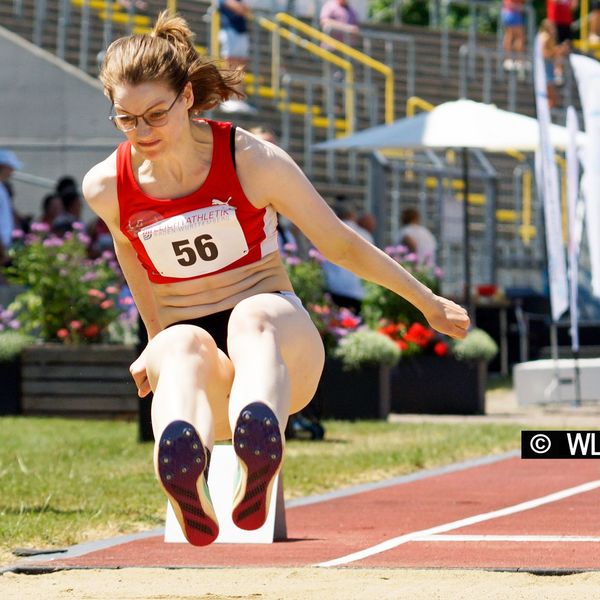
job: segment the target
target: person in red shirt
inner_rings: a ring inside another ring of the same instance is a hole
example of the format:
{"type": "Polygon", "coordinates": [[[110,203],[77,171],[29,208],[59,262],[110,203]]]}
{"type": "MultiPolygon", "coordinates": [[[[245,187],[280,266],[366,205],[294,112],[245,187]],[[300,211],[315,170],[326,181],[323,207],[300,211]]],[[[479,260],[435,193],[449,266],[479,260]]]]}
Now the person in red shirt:
{"type": "Polygon", "coordinates": [[[571,27],[573,22],[573,11],[577,9],[578,5],[578,0],[547,0],[546,4],[547,18],[556,25],[557,41],[559,49],[555,63],[555,85],[559,86],[564,84],[563,65],[566,56],[570,50],[570,41],[573,36],[571,27]]]}
{"type": "Polygon", "coordinates": [[[432,327],[451,336],[463,339],[470,323],[465,309],[429,290],[393,260],[340,221],[285,151],[229,123],[215,122],[197,116],[235,94],[240,72],[220,71],[214,62],[205,62],[194,49],[193,35],[184,19],[162,12],[151,33],[118,38],[107,50],[99,77],[113,106],[111,120],[126,138],[116,151],[88,172],[81,187],[92,210],[105,222],[113,238],[116,255],[149,335],[147,345],[130,369],[141,398],[153,392],[152,421],[155,438],[154,460],[156,475],[190,544],[207,545],[217,538],[219,527],[206,482],[210,453],[215,441],[230,439],[240,467],[231,517],[241,529],[256,529],[264,524],[275,477],[282,466],[287,418],[307,405],[314,395],[323,368],[324,352],[321,336],[293,290],[277,248],[277,211],[292,220],[326,258],[403,296],[420,309],[432,327]]]}

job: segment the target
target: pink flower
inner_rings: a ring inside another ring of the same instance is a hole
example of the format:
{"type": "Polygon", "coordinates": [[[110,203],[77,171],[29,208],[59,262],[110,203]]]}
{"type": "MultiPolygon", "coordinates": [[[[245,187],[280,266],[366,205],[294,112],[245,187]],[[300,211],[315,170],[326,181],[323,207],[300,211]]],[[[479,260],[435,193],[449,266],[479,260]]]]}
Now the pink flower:
{"type": "Polygon", "coordinates": [[[105,310],[111,308],[113,305],[114,307],[114,302],[112,300],[108,299],[101,302],[100,307],[105,310]]]}
{"type": "Polygon", "coordinates": [[[31,231],[35,233],[44,233],[49,231],[50,230],[50,226],[48,224],[40,222],[41,223],[32,223],[31,227],[31,231]]]}
{"type": "Polygon", "coordinates": [[[98,289],[93,288],[89,290],[88,291],[88,295],[91,297],[99,298],[100,299],[104,299],[106,296],[106,294],[98,289]]]}
{"type": "Polygon", "coordinates": [[[109,294],[118,294],[119,291],[117,287],[113,286],[110,286],[106,288],[106,292],[109,294]]]}
{"type": "Polygon", "coordinates": [[[69,333],[67,329],[63,328],[60,328],[56,333],[57,337],[62,340],[63,340],[68,337],[69,333]]]}
{"type": "Polygon", "coordinates": [[[71,329],[76,331],[77,330],[81,328],[81,322],[76,320],[72,320],[69,325],[71,329]]]}
{"type": "Polygon", "coordinates": [[[314,248],[311,248],[308,253],[308,254],[310,258],[315,260],[318,262],[322,262],[325,260],[323,256],[319,251],[314,248]]]}

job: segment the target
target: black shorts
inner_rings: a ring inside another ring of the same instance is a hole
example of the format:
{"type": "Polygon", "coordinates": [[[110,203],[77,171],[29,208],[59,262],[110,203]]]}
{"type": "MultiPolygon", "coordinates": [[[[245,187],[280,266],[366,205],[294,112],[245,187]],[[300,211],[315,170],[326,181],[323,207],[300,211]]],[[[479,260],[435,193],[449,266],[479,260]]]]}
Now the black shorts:
{"type": "MultiPolygon", "coordinates": [[[[179,321],[168,325],[168,327],[180,324],[194,325],[201,328],[208,332],[213,338],[218,348],[224,352],[229,357],[227,348],[228,326],[229,321],[233,308],[194,319],[179,321]]],[[[302,308],[302,304],[300,300],[293,292],[285,291],[277,291],[272,293],[280,295],[292,301],[298,306],[302,308]]]]}
{"type": "Polygon", "coordinates": [[[227,345],[228,325],[230,316],[233,309],[228,309],[223,311],[217,312],[206,316],[188,320],[175,322],[167,327],[182,324],[193,325],[202,328],[210,334],[214,340],[218,348],[224,352],[228,357],[227,345]]]}
{"type": "Polygon", "coordinates": [[[557,33],[557,43],[559,44],[565,41],[570,41],[573,37],[572,33],[571,26],[567,24],[562,24],[556,23],[557,33]]]}

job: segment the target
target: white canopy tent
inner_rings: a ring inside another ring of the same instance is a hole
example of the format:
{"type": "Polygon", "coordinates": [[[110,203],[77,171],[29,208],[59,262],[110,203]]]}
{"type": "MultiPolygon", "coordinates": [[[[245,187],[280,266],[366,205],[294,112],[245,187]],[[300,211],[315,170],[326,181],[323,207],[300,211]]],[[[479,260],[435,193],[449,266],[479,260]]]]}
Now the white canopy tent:
{"type": "MultiPolygon", "coordinates": [[[[471,282],[469,253],[468,199],[469,191],[468,149],[477,149],[492,152],[515,150],[531,153],[539,148],[539,124],[534,118],[500,109],[493,105],[462,99],[444,103],[431,110],[410,118],[401,119],[391,124],[373,127],[344,138],[326,141],[315,145],[315,150],[362,150],[367,151],[395,149],[462,149],[463,165],[463,186],[464,194],[463,211],[464,229],[465,301],[470,304],[470,288],[471,282]]],[[[550,137],[554,148],[565,149],[568,143],[567,128],[554,125],[550,129],[550,137]]],[[[585,135],[580,133],[579,144],[585,142],[585,135]]]]}

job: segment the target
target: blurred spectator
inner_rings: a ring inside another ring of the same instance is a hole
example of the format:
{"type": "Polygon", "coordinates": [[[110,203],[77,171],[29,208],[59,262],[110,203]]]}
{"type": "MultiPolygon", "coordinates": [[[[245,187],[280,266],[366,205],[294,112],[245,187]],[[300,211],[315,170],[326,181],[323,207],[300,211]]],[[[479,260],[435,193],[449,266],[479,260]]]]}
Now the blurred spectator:
{"type": "Polygon", "coordinates": [[[118,4],[122,7],[128,12],[132,7],[138,11],[143,11],[147,9],[147,3],[143,0],[134,0],[133,2],[130,0],[118,0],[118,4]]]}
{"type": "Polygon", "coordinates": [[[572,32],[571,28],[573,21],[573,11],[577,9],[578,5],[578,0],[547,0],[546,5],[547,18],[555,24],[556,28],[556,37],[560,50],[555,60],[555,85],[560,86],[564,84],[563,64],[564,58],[570,50],[570,42],[572,38],[572,32]]]}
{"type": "MultiPolygon", "coordinates": [[[[284,216],[278,213],[277,217],[278,219],[277,227],[278,235],[278,244],[280,251],[284,251],[287,244],[298,249],[298,237],[302,235],[292,222],[284,216]]],[[[262,126],[255,126],[249,130],[254,135],[259,138],[270,143],[277,144],[277,139],[273,130],[262,126]]]]}
{"type": "Polygon", "coordinates": [[[396,243],[406,246],[409,250],[415,254],[419,263],[431,264],[435,264],[435,256],[437,247],[437,243],[434,236],[425,226],[421,225],[419,211],[414,208],[407,208],[402,211],[401,217],[402,227],[399,232],[396,243]]]}
{"type": "Polygon", "coordinates": [[[89,230],[90,241],[88,251],[90,258],[97,258],[101,256],[104,251],[114,251],[114,245],[112,237],[108,228],[103,220],[98,217],[96,217],[90,225],[89,230]]]}
{"type": "MultiPolygon", "coordinates": [[[[249,38],[247,20],[251,12],[249,5],[243,0],[219,0],[218,5],[220,16],[220,22],[219,41],[222,57],[226,59],[230,69],[245,69],[248,63],[249,49],[249,38]]],[[[243,100],[232,98],[222,103],[219,108],[222,112],[231,113],[237,113],[256,114],[256,109],[243,100]]],[[[237,91],[244,93],[243,84],[239,84],[237,91]]]]}
{"type": "Polygon", "coordinates": [[[557,44],[557,36],[556,25],[548,19],[544,19],[540,24],[539,33],[541,43],[544,66],[546,77],[548,102],[550,108],[555,107],[557,98],[555,83],[555,62],[560,52],[560,48],[557,44]]]}
{"type": "Polygon", "coordinates": [[[21,231],[26,234],[29,233],[33,216],[29,214],[25,215],[16,209],[15,197],[13,183],[9,180],[7,180],[2,183],[7,191],[10,198],[13,217],[13,229],[21,231]]]}
{"type": "Polygon", "coordinates": [[[589,23],[589,42],[593,44],[600,44],[600,0],[593,0],[590,2],[589,23]]]}
{"type": "Polygon", "coordinates": [[[10,188],[5,185],[8,181],[14,171],[22,168],[22,164],[17,158],[15,154],[9,150],[4,149],[0,149],[0,264],[5,264],[7,260],[7,252],[11,245],[12,241],[12,233],[15,225],[10,188]]]}
{"type": "Polygon", "coordinates": [[[501,17],[504,30],[503,47],[505,55],[505,59],[503,65],[506,70],[511,70],[520,68],[524,62],[522,58],[525,47],[524,10],[525,4],[525,0],[503,0],[501,17]]]}
{"type": "MultiPolygon", "coordinates": [[[[327,0],[320,10],[320,23],[322,31],[337,40],[353,46],[359,32],[359,21],[358,16],[354,9],[349,5],[348,0],[327,0]]],[[[329,45],[323,44],[324,49],[332,49],[329,45]]]]}
{"type": "Polygon", "coordinates": [[[54,221],[64,210],[64,205],[61,196],[56,192],[45,195],[42,201],[42,212],[38,222],[43,223],[51,227],[54,221]]]}
{"type": "Polygon", "coordinates": [[[72,231],[74,222],[81,222],[82,204],[82,198],[78,191],[69,191],[62,194],[63,210],[55,219],[52,224],[52,230],[55,234],[60,236],[64,235],[67,231],[72,231]]]}
{"type": "Polygon", "coordinates": [[[68,192],[78,192],[79,188],[77,182],[72,176],[66,175],[59,178],[56,185],[55,191],[61,196],[68,192]]]}
{"type": "Polygon", "coordinates": [[[358,226],[361,228],[364,233],[363,237],[369,241],[374,245],[374,236],[376,228],[376,222],[375,218],[373,214],[368,212],[364,212],[359,215],[356,222],[358,226]]]}
{"type": "MultiPolygon", "coordinates": [[[[330,294],[334,303],[340,307],[345,307],[353,310],[358,314],[360,311],[365,292],[362,280],[355,274],[335,264],[325,260],[322,265],[326,283],[326,289],[330,294]]],[[[336,215],[349,227],[364,237],[366,231],[356,223],[356,215],[352,208],[339,203],[334,208],[336,215]]],[[[338,200],[345,197],[337,196],[338,200]]]]}

